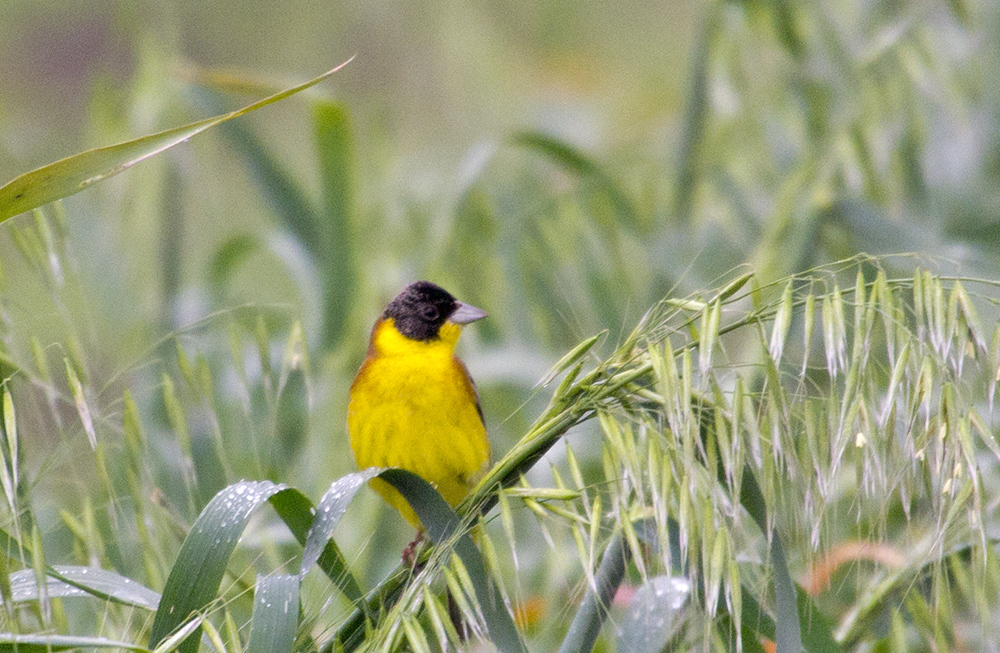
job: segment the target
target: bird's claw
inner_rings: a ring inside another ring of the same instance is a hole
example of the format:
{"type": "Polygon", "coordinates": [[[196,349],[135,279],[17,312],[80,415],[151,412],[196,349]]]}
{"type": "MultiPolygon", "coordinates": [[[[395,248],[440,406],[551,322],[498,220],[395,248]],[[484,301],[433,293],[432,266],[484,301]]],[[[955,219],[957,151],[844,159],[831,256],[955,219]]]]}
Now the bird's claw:
{"type": "Polygon", "coordinates": [[[415,567],[417,550],[424,540],[424,531],[419,531],[413,541],[408,544],[402,553],[402,561],[409,567],[415,567]]]}

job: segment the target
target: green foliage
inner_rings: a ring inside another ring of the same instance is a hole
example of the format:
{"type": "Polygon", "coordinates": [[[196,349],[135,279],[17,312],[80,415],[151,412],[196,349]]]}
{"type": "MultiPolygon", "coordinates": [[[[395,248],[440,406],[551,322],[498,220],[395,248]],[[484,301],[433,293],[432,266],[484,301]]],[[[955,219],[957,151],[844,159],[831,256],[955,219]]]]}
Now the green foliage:
{"type": "Polygon", "coordinates": [[[483,96],[488,128],[476,130],[473,147],[451,116],[379,106],[351,90],[284,103],[269,118],[229,120],[320,81],[227,113],[231,93],[270,94],[275,84],[187,67],[179,77],[167,71],[184,56],[162,43],[139,48],[131,84],[95,83],[91,118],[95,148],[16,178],[0,191],[0,650],[458,650],[462,633],[505,650],[764,650],[771,641],[779,651],[995,649],[1000,576],[993,525],[1000,483],[994,400],[999,373],[995,2],[806,6],[785,1],[711,2],[650,23],[686,34],[687,67],[678,73],[632,55],[659,49],[630,35],[612,48],[631,76],[588,41],[572,54],[577,73],[555,51],[579,23],[614,33],[619,19],[583,2],[519,10],[518,19],[546,25],[546,43],[476,38],[476,61],[510,61],[485,75],[490,90],[459,81],[470,49],[447,29],[426,68],[450,103],[483,96]],[[479,383],[497,461],[454,512],[422,481],[393,471],[353,471],[342,426],[347,386],[363,355],[368,327],[387,298],[414,277],[431,277],[492,317],[463,337],[464,355],[479,383]],[[428,525],[430,540],[411,569],[397,563],[408,534],[363,483],[378,472],[395,481],[428,525]],[[556,74],[563,88],[530,100],[512,91],[510,78],[556,74]],[[406,132],[415,122],[444,142],[462,142],[462,165],[448,165],[422,137],[406,132]],[[613,79],[606,103],[563,98],[600,92],[579,70],[613,79]],[[545,110],[492,124],[505,107],[543,105],[545,110]],[[106,185],[94,183],[148,159],[106,185]],[[182,140],[219,125],[187,148],[182,140]]]}
{"type": "Polygon", "coordinates": [[[344,336],[353,305],[357,283],[355,250],[358,239],[358,228],[355,213],[355,149],[353,132],[346,106],[331,102],[321,102],[314,105],[313,113],[322,182],[323,209],[320,214],[318,246],[320,263],[324,270],[323,276],[325,285],[323,300],[324,311],[323,342],[326,347],[336,346],[344,336]]]}
{"type": "Polygon", "coordinates": [[[59,161],[17,177],[0,188],[0,222],[14,216],[79,192],[127,169],[140,162],[188,140],[199,133],[295,94],[324,80],[344,66],[347,62],[303,84],[276,94],[236,111],[123,143],[87,151],[59,161]]]}

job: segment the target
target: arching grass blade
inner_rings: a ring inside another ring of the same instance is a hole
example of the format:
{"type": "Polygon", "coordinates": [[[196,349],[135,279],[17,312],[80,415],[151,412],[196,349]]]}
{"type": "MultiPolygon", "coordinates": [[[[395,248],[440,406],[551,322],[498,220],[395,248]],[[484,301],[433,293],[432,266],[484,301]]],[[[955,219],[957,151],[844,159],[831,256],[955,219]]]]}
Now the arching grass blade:
{"type": "MultiPolygon", "coordinates": [[[[526,648],[498,589],[487,573],[484,563],[469,534],[465,532],[460,535],[454,545],[454,550],[464,565],[474,587],[490,639],[495,646],[503,653],[513,652],[522,653],[526,648]]],[[[412,473],[397,469],[388,469],[380,473],[379,477],[394,486],[409,502],[425,527],[429,539],[436,544],[447,542],[459,532],[462,521],[436,490],[425,481],[412,473]]]]}
{"type": "Polygon", "coordinates": [[[258,576],[253,611],[251,635],[247,650],[248,653],[291,653],[295,640],[298,626],[300,578],[296,575],[279,575],[277,576],[258,576]]]}
{"type": "Polygon", "coordinates": [[[81,191],[92,185],[115,175],[200,133],[227,121],[286,98],[319,83],[346,65],[348,61],[305,83],[275,94],[238,110],[118,144],[89,150],[66,158],[19,176],[0,188],[0,222],[24,212],[81,191]]]}
{"type": "MultiPolygon", "coordinates": [[[[300,544],[306,547],[314,521],[314,509],[310,501],[299,490],[289,489],[277,494],[270,499],[271,505],[289,528],[300,544]]],[[[359,603],[363,598],[363,593],[355,578],[348,568],[341,552],[334,542],[328,538],[321,546],[318,557],[313,562],[332,580],[351,602],[359,603]]],[[[315,512],[320,513],[318,507],[315,512]]]]}
{"type": "MultiPolygon", "coordinates": [[[[154,621],[150,638],[150,646],[155,647],[171,633],[188,619],[191,614],[202,609],[215,598],[230,558],[240,536],[254,511],[271,497],[286,488],[267,481],[257,482],[244,481],[225,488],[212,499],[199,516],[183,544],[169,576],[154,621]]],[[[197,628],[178,649],[191,653],[198,649],[197,628]]]]}
{"type": "Polygon", "coordinates": [[[147,648],[101,637],[84,637],[60,635],[17,635],[9,633],[0,633],[0,653],[47,653],[55,651],[62,651],[75,650],[81,648],[110,648],[149,653],[147,648]]]}
{"type": "MultiPolygon", "coordinates": [[[[47,593],[50,598],[90,597],[149,610],[157,610],[160,598],[159,594],[139,583],[111,571],[89,567],[57,565],[47,570],[47,593]]],[[[29,569],[10,573],[11,601],[15,603],[37,600],[39,593],[34,571],[29,569]]]]}
{"type": "MultiPolygon", "coordinates": [[[[367,481],[376,476],[382,471],[378,468],[371,468],[359,472],[348,474],[334,481],[316,507],[316,517],[306,539],[299,576],[303,577],[313,565],[317,563],[334,530],[357,492],[367,481]]],[[[348,596],[353,600],[360,597],[348,596]]]]}
{"type": "Polygon", "coordinates": [[[598,592],[589,590],[574,618],[558,653],[588,653],[593,650],[594,644],[609,610],[613,597],[622,581],[631,555],[630,549],[620,531],[614,537],[605,552],[594,578],[598,592]]]}
{"type": "Polygon", "coordinates": [[[776,644],[776,653],[800,653],[802,649],[802,644],[796,590],[788,571],[787,564],[779,535],[776,530],[772,532],[771,551],[771,561],[774,573],[774,581],[776,600],[775,638],[776,644]]]}

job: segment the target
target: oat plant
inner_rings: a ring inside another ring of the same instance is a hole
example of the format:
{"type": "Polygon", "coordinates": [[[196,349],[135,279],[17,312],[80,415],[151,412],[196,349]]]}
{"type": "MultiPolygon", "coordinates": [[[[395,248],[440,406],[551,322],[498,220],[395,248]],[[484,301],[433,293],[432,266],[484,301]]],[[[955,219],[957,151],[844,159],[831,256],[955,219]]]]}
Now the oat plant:
{"type": "MultiPolygon", "coordinates": [[[[862,259],[759,287],[743,276],[713,295],[658,303],[612,355],[600,360],[592,352],[599,339],[589,339],[567,355],[554,372],[551,404],[517,446],[502,458],[458,511],[461,515],[501,524],[483,529],[481,546],[496,582],[507,588],[504,559],[546,531],[557,559],[563,546],[575,550],[574,580],[545,596],[551,606],[570,605],[539,633],[544,649],[591,650],[600,632],[620,650],[810,650],[948,650],[996,646],[997,563],[990,521],[997,500],[992,490],[1000,450],[993,434],[993,397],[1000,366],[1000,327],[996,326],[997,282],[939,277],[918,268],[911,277],[891,278],[877,262],[862,259]],[[524,476],[555,446],[566,450],[561,463],[552,466],[550,487],[528,486],[524,476]],[[572,442],[600,438],[600,467],[587,473],[579,463],[572,442]],[[513,512],[525,507],[538,519],[535,530],[512,529],[513,512]],[[627,612],[615,607],[613,597],[630,584],[635,591],[627,612]],[[580,429],[589,420],[600,429],[580,429]]],[[[365,612],[387,616],[366,624],[360,613],[341,627],[336,640],[364,650],[429,649],[457,644],[434,617],[419,621],[417,615],[443,613],[433,585],[435,576],[462,577],[448,566],[448,555],[434,555],[415,578],[402,570],[385,582],[365,612]]],[[[474,623],[483,621],[475,592],[465,590],[464,617],[474,623]]]]}
{"type": "MultiPolygon", "coordinates": [[[[336,479],[316,505],[294,485],[270,480],[269,462],[301,427],[310,367],[301,328],[293,325],[276,362],[266,321],[234,318],[222,346],[191,355],[180,332],[159,347],[157,372],[140,363],[99,388],[86,350],[87,329],[69,330],[58,353],[32,342],[32,361],[5,352],[0,482],[4,497],[1,650],[44,651],[83,647],[167,651],[363,651],[477,649],[590,651],[731,650],[735,651],[948,650],[996,647],[998,572],[993,540],[999,446],[994,436],[993,399],[1000,369],[997,281],[942,276],[920,268],[900,277],[909,260],[862,257],[762,286],[748,273],[709,293],[657,302],[619,344],[598,333],[569,351],[536,389],[551,400],[519,442],[500,459],[455,512],[417,477],[392,470],[365,470],[336,479]],[[336,542],[372,536],[336,527],[374,474],[400,487],[428,527],[429,540],[416,569],[401,567],[376,584],[366,584],[336,542]],[[80,479],[21,468],[25,405],[46,407],[65,438],[44,465],[57,469],[72,459],[80,479]],[[53,539],[51,485],[64,482],[80,487],[82,509],[55,506],[71,547],[53,539]],[[239,389],[234,400],[214,378],[227,356],[239,389]],[[264,529],[265,503],[284,526],[264,529]],[[256,375],[244,369],[252,351],[259,357],[256,375]],[[253,468],[257,479],[233,482],[253,468]]],[[[13,227],[15,238],[62,314],[75,274],[58,224],[39,212],[34,223],[13,227]]]]}
{"type": "MultiPolygon", "coordinates": [[[[890,278],[877,262],[861,260],[760,287],[749,274],[708,296],[662,300],[608,357],[597,357],[601,336],[589,339],[567,354],[550,376],[551,403],[520,442],[498,462],[454,516],[428,487],[404,475],[393,478],[423,512],[437,546],[426,549],[418,574],[403,568],[369,591],[366,601],[329,536],[351,498],[375,471],[340,478],[322,500],[311,531],[309,501],[292,488],[271,483],[240,483],[225,489],[201,512],[170,571],[162,598],[108,570],[103,585],[85,578],[80,568],[51,566],[30,554],[34,571],[8,574],[8,600],[20,603],[88,595],[155,612],[150,646],[195,648],[194,632],[204,626],[221,650],[240,650],[238,633],[224,643],[218,631],[231,621],[226,605],[215,598],[236,542],[254,509],[268,500],[306,547],[298,574],[261,576],[256,583],[250,650],[278,650],[264,631],[301,650],[437,650],[461,646],[441,594],[448,587],[474,639],[493,640],[503,651],[537,646],[577,652],[616,640],[619,650],[845,650],[943,650],[994,646],[997,567],[990,527],[996,462],[1000,454],[992,429],[992,401],[1000,365],[1000,330],[995,326],[996,282],[943,278],[919,269],[909,278],[890,278]],[[530,583],[509,560],[543,535],[551,544],[553,565],[571,549],[569,581],[547,591],[548,615],[527,634],[511,636],[509,613],[521,610],[517,587],[530,583]],[[322,608],[299,603],[298,584],[316,561],[359,608],[334,628],[312,628],[322,608]],[[549,460],[551,485],[528,484],[529,472],[549,460]],[[574,451],[599,445],[598,465],[586,465],[574,451]],[[461,534],[479,520],[478,547],[461,534]],[[513,526],[527,512],[536,520],[530,529],[513,526]]],[[[66,636],[11,635],[5,640],[23,650],[60,644],[66,636]]],[[[5,395],[5,453],[16,449],[16,419],[9,393],[5,395]]],[[[15,519],[8,541],[29,552],[35,543],[15,519]]],[[[9,507],[14,499],[9,459],[3,484],[9,507]]],[[[96,637],[80,637],[76,645],[123,645],[96,637]]]]}

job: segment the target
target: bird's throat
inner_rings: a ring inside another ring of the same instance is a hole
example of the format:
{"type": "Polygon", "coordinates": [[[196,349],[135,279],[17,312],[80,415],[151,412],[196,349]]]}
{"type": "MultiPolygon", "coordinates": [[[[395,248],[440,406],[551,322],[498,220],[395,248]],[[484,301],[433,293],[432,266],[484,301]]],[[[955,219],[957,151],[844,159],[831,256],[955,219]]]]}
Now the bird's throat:
{"type": "Polygon", "coordinates": [[[372,338],[372,345],[376,356],[381,357],[410,356],[414,355],[435,357],[440,356],[451,359],[463,327],[446,321],[438,330],[438,337],[427,341],[414,340],[405,336],[396,329],[392,318],[386,318],[376,325],[372,338]]]}

